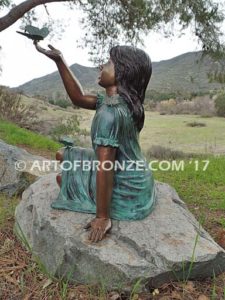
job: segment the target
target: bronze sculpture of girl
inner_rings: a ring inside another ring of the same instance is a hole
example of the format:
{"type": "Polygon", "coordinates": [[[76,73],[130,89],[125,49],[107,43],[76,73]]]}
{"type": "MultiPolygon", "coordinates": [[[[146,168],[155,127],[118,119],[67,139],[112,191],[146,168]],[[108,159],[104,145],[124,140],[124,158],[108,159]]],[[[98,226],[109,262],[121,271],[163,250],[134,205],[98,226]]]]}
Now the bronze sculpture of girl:
{"type": "Polygon", "coordinates": [[[151,76],[152,68],[149,56],[143,51],[137,48],[129,46],[115,46],[110,51],[110,58],[108,62],[100,67],[101,72],[97,83],[105,89],[106,94],[89,95],[85,94],[79,82],[66,64],[60,51],[49,45],[50,50],[43,49],[35,42],[36,49],[54,61],[57,66],[67,92],[72,102],[77,106],[87,109],[96,110],[91,127],[91,136],[93,149],[78,147],[67,147],[62,155],[58,152],[56,156],[62,162],[73,162],[78,161],[82,164],[75,170],[63,170],[61,175],[57,175],[57,181],[60,186],[60,192],[57,199],[52,204],[53,208],[70,210],[80,212],[97,214],[95,218],[83,228],[90,229],[89,239],[93,242],[101,241],[112,226],[111,219],[124,220],[140,220],[148,216],[154,207],[156,197],[154,179],[140,148],[139,141],[139,134],[144,124],[145,117],[143,104],[145,96],[145,92],[151,76]],[[91,162],[91,169],[84,168],[84,162],[91,162]],[[98,161],[97,168],[94,162],[98,161]]]}

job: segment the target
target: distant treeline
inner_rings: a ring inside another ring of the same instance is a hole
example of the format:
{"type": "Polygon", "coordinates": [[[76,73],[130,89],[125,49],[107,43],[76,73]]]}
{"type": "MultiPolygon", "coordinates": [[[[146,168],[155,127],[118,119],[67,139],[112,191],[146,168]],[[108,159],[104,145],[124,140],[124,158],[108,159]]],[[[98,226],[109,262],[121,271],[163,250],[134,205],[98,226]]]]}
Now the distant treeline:
{"type": "Polygon", "coordinates": [[[171,99],[182,100],[187,99],[185,100],[190,100],[196,97],[204,96],[206,95],[210,95],[210,97],[212,97],[218,93],[218,90],[213,90],[209,92],[205,91],[194,91],[190,93],[186,93],[179,91],[173,91],[163,92],[165,91],[160,92],[153,90],[147,90],[146,93],[145,98],[145,102],[154,101],[154,102],[158,102],[171,99]]]}

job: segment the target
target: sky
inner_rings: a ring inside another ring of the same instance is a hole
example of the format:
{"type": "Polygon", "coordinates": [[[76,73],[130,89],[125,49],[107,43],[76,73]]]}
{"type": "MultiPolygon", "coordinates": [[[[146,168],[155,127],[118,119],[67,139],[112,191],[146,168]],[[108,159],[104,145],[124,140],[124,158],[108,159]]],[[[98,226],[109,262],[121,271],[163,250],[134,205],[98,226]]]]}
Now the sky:
{"type": "MultiPolygon", "coordinates": [[[[4,85],[12,87],[18,86],[26,82],[53,72],[57,70],[55,63],[36,50],[33,45],[32,41],[15,32],[20,29],[20,21],[18,21],[12,26],[0,33],[0,44],[2,47],[0,54],[0,64],[3,70],[0,76],[0,85],[4,85]]],[[[52,3],[47,6],[51,17],[54,18],[61,18],[60,22],[63,24],[66,23],[64,31],[60,40],[56,38],[49,42],[47,36],[46,41],[39,42],[42,47],[46,47],[50,43],[56,48],[62,51],[64,57],[68,65],[76,63],[86,66],[93,66],[93,62],[90,62],[87,49],[78,48],[76,40],[81,38],[83,32],[79,23],[80,12],[72,11],[60,3],[52,3]]],[[[157,61],[166,60],[187,52],[197,51],[201,49],[196,40],[188,29],[180,39],[176,36],[168,39],[164,38],[160,33],[150,33],[145,39],[145,46],[140,47],[148,53],[152,61],[157,61]]],[[[47,15],[43,6],[38,8],[39,15],[47,15]]],[[[0,16],[4,16],[4,12],[1,12],[0,16]]],[[[22,1],[16,1],[20,3],[22,1]]]]}

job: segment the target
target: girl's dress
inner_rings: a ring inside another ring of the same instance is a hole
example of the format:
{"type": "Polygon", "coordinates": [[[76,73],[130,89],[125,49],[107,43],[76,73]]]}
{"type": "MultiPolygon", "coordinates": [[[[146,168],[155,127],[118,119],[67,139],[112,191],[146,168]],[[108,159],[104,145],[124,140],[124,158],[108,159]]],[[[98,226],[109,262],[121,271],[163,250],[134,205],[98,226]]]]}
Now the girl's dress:
{"type": "MultiPolygon", "coordinates": [[[[156,199],[156,193],[153,175],[141,151],[139,144],[139,133],[134,124],[132,116],[126,102],[119,95],[111,96],[97,94],[96,112],[92,121],[91,132],[91,136],[93,149],[87,148],[68,146],[64,149],[62,168],[62,183],[58,197],[52,204],[52,208],[63,209],[87,213],[96,213],[96,176],[98,163],[97,152],[97,146],[101,145],[104,146],[117,147],[114,169],[114,182],[112,196],[110,204],[110,218],[120,220],[139,220],[148,216],[153,209],[156,199]]],[[[112,168],[109,165],[105,165],[106,168],[112,168]]]]}

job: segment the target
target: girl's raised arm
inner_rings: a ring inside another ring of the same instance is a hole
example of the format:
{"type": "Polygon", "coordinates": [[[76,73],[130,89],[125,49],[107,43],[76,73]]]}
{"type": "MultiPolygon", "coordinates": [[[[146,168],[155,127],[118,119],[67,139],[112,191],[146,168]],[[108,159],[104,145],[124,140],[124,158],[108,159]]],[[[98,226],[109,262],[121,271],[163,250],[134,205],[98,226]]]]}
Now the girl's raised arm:
{"type": "Polygon", "coordinates": [[[84,108],[94,110],[96,107],[97,96],[95,95],[85,95],[81,85],[77,78],[75,76],[69,68],[66,63],[61,52],[53,47],[54,46],[48,45],[48,47],[52,50],[47,50],[39,46],[37,42],[33,42],[37,50],[45,55],[51,59],[56,63],[58,69],[66,90],[70,98],[74,105],[84,108]]]}

